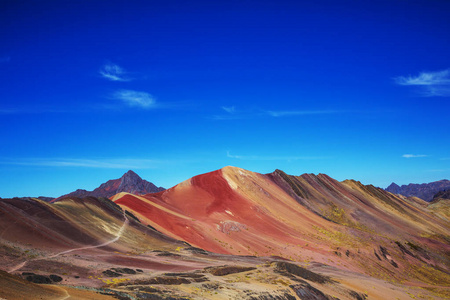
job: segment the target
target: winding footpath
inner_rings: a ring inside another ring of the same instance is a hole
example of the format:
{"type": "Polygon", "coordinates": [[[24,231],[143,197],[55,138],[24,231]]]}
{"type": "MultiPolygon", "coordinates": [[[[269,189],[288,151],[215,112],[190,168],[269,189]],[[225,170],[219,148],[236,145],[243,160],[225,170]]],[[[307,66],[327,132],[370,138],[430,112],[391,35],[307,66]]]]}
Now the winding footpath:
{"type": "Polygon", "coordinates": [[[57,257],[64,254],[70,253],[76,251],[90,249],[98,248],[106,246],[119,240],[122,236],[124,231],[128,225],[129,224],[129,220],[126,216],[125,211],[123,211],[124,222],[114,238],[103,243],[98,245],[92,245],[76,248],[75,248],[57,253],[49,256],[43,257],[27,260],[15,266],[8,271],[8,273],[12,273],[24,267],[28,262],[37,260],[50,259],[57,257]]]}

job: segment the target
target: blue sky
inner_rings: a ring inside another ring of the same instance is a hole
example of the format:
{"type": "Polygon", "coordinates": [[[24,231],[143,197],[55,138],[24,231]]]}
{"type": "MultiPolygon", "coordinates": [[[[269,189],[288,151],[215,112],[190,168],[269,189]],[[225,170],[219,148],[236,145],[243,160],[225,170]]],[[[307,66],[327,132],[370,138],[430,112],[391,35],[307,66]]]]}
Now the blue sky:
{"type": "Polygon", "coordinates": [[[351,178],[365,183],[385,187],[393,181],[400,184],[429,182],[450,177],[450,147],[448,113],[450,106],[450,2],[433,0],[415,1],[230,1],[2,1],[0,11],[0,197],[25,196],[58,196],[80,188],[91,190],[106,180],[117,178],[130,169],[156,184],[167,188],[195,175],[231,165],[263,173],[281,169],[290,174],[325,173],[339,180],[351,178]]]}

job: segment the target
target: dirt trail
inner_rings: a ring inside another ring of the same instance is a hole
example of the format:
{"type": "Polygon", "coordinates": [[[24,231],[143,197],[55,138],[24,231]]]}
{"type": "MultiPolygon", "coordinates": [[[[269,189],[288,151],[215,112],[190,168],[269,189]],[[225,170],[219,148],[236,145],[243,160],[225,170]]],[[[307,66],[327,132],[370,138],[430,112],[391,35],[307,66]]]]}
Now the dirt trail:
{"type": "Polygon", "coordinates": [[[45,257],[43,257],[27,260],[15,266],[8,271],[8,273],[12,273],[24,267],[28,262],[38,260],[55,258],[61,255],[76,251],[90,249],[99,248],[105,246],[106,246],[119,240],[122,236],[124,231],[128,225],[129,224],[129,220],[126,216],[125,211],[123,213],[124,221],[121,227],[117,233],[115,238],[98,245],[91,245],[72,249],[64,251],[45,257]]]}

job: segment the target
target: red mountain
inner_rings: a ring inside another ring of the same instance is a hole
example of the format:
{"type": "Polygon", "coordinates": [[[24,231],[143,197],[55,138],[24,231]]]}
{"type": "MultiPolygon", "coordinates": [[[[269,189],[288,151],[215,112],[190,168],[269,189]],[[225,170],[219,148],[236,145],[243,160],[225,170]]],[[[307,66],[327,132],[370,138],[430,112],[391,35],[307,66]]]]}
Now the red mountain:
{"type": "Polygon", "coordinates": [[[337,181],[324,174],[304,174],[300,176],[290,176],[279,170],[265,175],[233,167],[226,167],[220,170],[196,176],[160,193],[141,196],[120,193],[111,198],[116,204],[130,211],[142,222],[175,239],[185,241],[193,246],[217,253],[236,255],[274,256],[294,261],[313,261],[335,267],[382,278],[394,277],[398,280],[424,281],[428,284],[438,284],[441,279],[447,277],[449,271],[448,258],[443,253],[450,250],[448,243],[448,220],[425,202],[412,203],[408,200],[370,185],[366,186],[355,180],[337,181]],[[426,274],[410,270],[422,268],[424,264],[438,266],[426,274]],[[429,278],[441,278],[432,283],[429,278]]]}
{"type": "MultiPolygon", "coordinates": [[[[449,201],[442,199],[428,203],[418,198],[406,198],[354,180],[338,181],[324,174],[289,175],[279,170],[269,174],[261,174],[234,167],[225,168],[193,177],[167,190],[141,195],[120,192],[109,199],[89,197],[84,198],[68,197],[54,203],[33,199],[0,199],[0,299],[111,299],[115,298],[154,299],[263,299],[267,300],[322,299],[450,299],[449,201]],[[73,289],[74,285],[88,289],[73,289]]],[[[139,176],[129,171],[121,179],[109,181],[100,187],[112,192],[136,182],[139,176]]]]}
{"type": "Polygon", "coordinates": [[[70,197],[80,197],[80,198],[89,196],[94,197],[104,197],[108,198],[118,193],[124,192],[139,195],[164,191],[165,189],[161,187],[157,187],[152,183],[142,179],[142,178],[133,171],[129,170],[121,178],[107,181],[107,182],[102,184],[97,188],[92,191],[87,191],[83,189],[79,189],[71,193],[61,196],[53,201],[57,201],[63,198],[70,197]]]}

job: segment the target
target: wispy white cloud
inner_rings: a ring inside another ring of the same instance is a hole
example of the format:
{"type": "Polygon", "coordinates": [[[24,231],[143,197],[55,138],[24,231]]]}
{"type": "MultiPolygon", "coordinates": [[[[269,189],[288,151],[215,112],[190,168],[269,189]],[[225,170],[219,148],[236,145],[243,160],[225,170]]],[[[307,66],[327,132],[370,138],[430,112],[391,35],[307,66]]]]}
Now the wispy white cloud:
{"type": "Polygon", "coordinates": [[[146,92],[130,90],[118,90],[113,94],[113,98],[121,101],[127,105],[133,107],[138,107],[147,109],[156,107],[156,101],[154,97],[150,94],[146,92]]]}
{"type": "Polygon", "coordinates": [[[401,156],[404,158],[419,158],[428,157],[428,155],[418,154],[405,154],[401,156]]]}
{"type": "Polygon", "coordinates": [[[340,111],[326,110],[318,110],[314,111],[308,110],[292,110],[290,111],[266,111],[266,112],[269,116],[276,117],[294,116],[297,115],[315,115],[332,114],[341,113],[340,111]]]}
{"type": "Polygon", "coordinates": [[[100,75],[105,78],[112,81],[131,81],[132,79],[128,77],[127,72],[122,68],[116,64],[110,63],[103,65],[102,67],[99,71],[100,75]]]}
{"type": "Polygon", "coordinates": [[[156,168],[164,163],[163,161],[146,159],[130,159],[126,158],[116,159],[89,159],[67,158],[27,158],[16,160],[18,159],[1,160],[0,164],[7,165],[32,166],[47,167],[73,167],[92,168],[115,169],[147,169],[156,168]]]}
{"type": "Polygon", "coordinates": [[[395,82],[400,85],[409,86],[416,86],[420,87],[420,91],[421,95],[426,96],[450,96],[450,68],[445,70],[432,72],[423,72],[416,76],[401,76],[394,78],[395,82]]]}
{"type": "Polygon", "coordinates": [[[237,111],[236,110],[235,106],[226,107],[228,106],[222,106],[222,109],[228,113],[233,114],[237,111]]]}
{"type": "Polygon", "coordinates": [[[333,114],[344,113],[347,111],[327,110],[281,110],[277,111],[271,110],[253,109],[249,110],[239,110],[234,106],[229,107],[223,106],[220,108],[226,112],[226,114],[212,115],[212,119],[217,120],[227,120],[248,119],[261,118],[274,117],[274,118],[295,116],[308,115],[320,115],[333,114]]]}
{"type": "Polygon", "coordinates": [[[247,156],[243,155],[232,155],[228,150],[227,152],[227,157],[241,160],[264,161],[276,161],[280,160],[284,161],[303,160],[314,160],[327,159],[330,157],[309,156],[267,156],[251,155],[247,156]]]}

